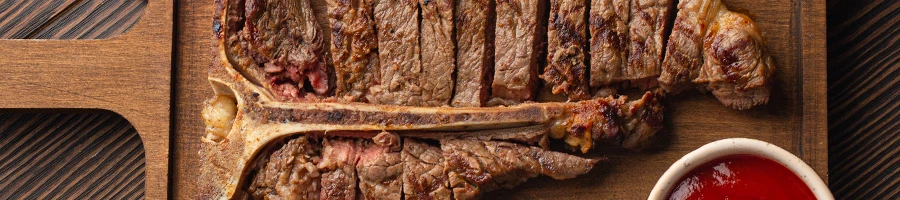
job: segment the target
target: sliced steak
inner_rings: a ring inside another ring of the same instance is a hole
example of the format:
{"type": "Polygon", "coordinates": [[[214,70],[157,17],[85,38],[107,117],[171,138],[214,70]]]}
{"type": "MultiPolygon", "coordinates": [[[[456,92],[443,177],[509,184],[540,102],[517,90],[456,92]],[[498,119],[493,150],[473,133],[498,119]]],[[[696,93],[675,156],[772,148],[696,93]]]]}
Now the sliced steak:
{"type": "Polygon", "coordinates": [[[547,26],[541,23],[546,22],[545,1],[523,0],[498,0],[496,7],[495,70],[492,85],[492,96],[498,100],[491,100],[491,104],[508,104],[526,101],[533,99],[537,88],[538,68],[537,62],[540,55],[540,45],[544,42],[542,38],[547,26]]]}
{"type": "Polygon", "coordinates": [[[452,75],[455,69],[455,46],[453,32],[454,27],[453,22],[453,16],[454,0],[419,0],[421,11],[421,28],[420,37],[422,51],[421,56],[422,68],[420,73],[417,77],[421,90],[423,105],[430,106],[435,106],[448,105],[452,96],[454,84],[452,75]]]}
{"type": "Polygon", "coordinates": [[[327,199],[355,199],[357,194],[357,175],[356,166],[360,151],[359,145],[359,141],[352,139],[326,139],[323,141],[322,156],[322,161],[317,165],[322,174],[321,183],[322,187],[320,197],[327,199]]]}
{"type": "Polygon", "coordinates": [[[379,104],[422,106],[431,105],[429,99],[423,98],[425,91],[420,80],[430,78],[421,76],[423,71],[420,60],[418,12],[418,0],[379,0],[375,7],[375,16],[376,28],[378,36],[379,58],[380,63],[377,84],[370,89],[370,96],[367,97],[369,102],[379,104]]]}
{"type": "Polygon", "coordinates": [[[766,49],[765,43],[758,27],[750,18],[745,15],[729,11],[723,5],[719,8],[709,8],[719,10],[707,33],[704,38],[704,63],[700,70],[700,76],[693,82],[705,85],[720,102],[729,107],[741,110],[750,108],[754,106],[767,103],[770,95],[770,89],[775,69],[774,62],[766,49]]]}
{"type": "MultiPolygon", "coordinates": [[[[251,58],[253,62],[244,62],[240,68],[249,73],[250,78],[261,84],[273,93],[279,101],[295,101],[307,99],[306,89],[310,89],[319,95],[325,95],[330,92],[329,77],[330,70],[326,65],[324,39],[308,0],[246,0],[245,5],[245,23],[241,35],[243,52],[251,58]],[[305,82],[309,82],[310,86],[305,86],[305,82]]],[[[311,94],[309,98],[316,96],[311,94]]]]}
{"type": "Polygon", "coordinates": [[[405,139],[403,143],[402,160],[404,168],[404,172],[402,176],[404,199],[451,199],[452,192],[449,187],[449,183],[442,153],[440,148],[425,143],[414,139],[405,139]]]}
{"type": "Polygon", "coordinates": [[[316,165],[319,161],[317,145],[304,136],[300,136],[299,138],[290,140],[285,144],[267,156],[263,156],[256,162],[258,171],[251,171],[251,182],[249,187],[246,191],[251,199],[319,199],[319,189],[320,175],[316,165]]]}
{"type": "Polygon", "coordinates": [[[627,132],[622,139],[621,146],[626,148],[635,150],[644,148],[652,142],[653,138],[662,128],[664,107],[662,106],[660,96],[661,91],[652,92],[645,93],[639,100],[629,102],[622,106],[622,115],[625,117],[621,120],[624,133],[627,132]]]}
{"type": "Polygon", "coordinates": [[[598,87],[625,80],[624,70],[628,67],[627,57],[629,40],[628,33],[628,25],[630,13],[630,0],[591,0],[591,5],[589,17],[590,26],[589,27],[591,36],[590,43],[590,53],[591,58],[590,63],[590,86],[594,87],[598,87]]]}
{"type": "Polygon", "coordinates": [[[374,3],[370,0],[326,0],[331,31],[331,56],[336,73],[335,96],[352,101],[365,101],[365,96],[374,84],[379,64],[377,50],[378,46],[373,13],[374,3]]]}
{"type": "Polygon", "coordinates": [[[587,75],[588,71],[586,64],[584,46],[587,40],[586,35],[586,8],[585,0],[550,0],[550,9],[548,29],[548,53],[547,58],[548,66],[545,67],[544,72],[541,76],[552,89],[552,94],[567,94],[569,99],[576,100],[587,99],[591,97],[588,85],[588,79],[587,75]]]}
{"type": "Polygon", "coordinates": [[[628,66],[624,71],[624,79],[633,81],[650,78],[654,81],[660,74],[660,68],[662,59],[664,55],[663,51],[670,11],[673,7],[673,0],[631,0],[629,40],[628,66]]]}
{"type": "Polygon", "coordinates": [[[711,2],[715,2],[708,0],[683,0],[678,5],[678,10],[667,45],[661,73],[658,79],[661,87],[670,93],[677,93],[685,89],[689,89],[696,86],[691,82],[699,76],[699,70],[703,62],[703,45],[702,40],[705,35],[708,24],[707,16],[711,2]]]}
{"type": "Polygon", "coordinates": [[[556,179],[567,179],[589,172],[598,160],[594,159],[588,159],[562,153],[545,150],[537,147],[530,147],[506,142],[467,140],[456,140],[450,139],[441,141],[441,146],[446,163],[448,177],[455,199],[474,199],[480,197],[483,193],[504,187],[510,188],[538,175],[546,175],[556,179]]]}
{"type": "MultiPolygon", "coordinates": [[[[359,156],[359,160],[356,167],[359,177],[359,188],[363,199],[400,199],[402,194],[401,175],[403,172],[403,165],[401,162],[400,143],[387,143],[377,144],[367,140],[364,144],[359,156]]],[[[390,141],[397,141],[400,139],[391,139],[390,141]]],[[[383,134],[378,137],[384,137],[383,134]]]]}
{"type": "Polygon", "coordinates": [[[494,28],[496,24],[495,0],[456,0],[455,15],[457,50],[456,56],[457,72],[455,92],[451,105],[459,107],[475,107],[484,106],[490,95],[490,87],[492,82],[494,65],[494,28]]]}

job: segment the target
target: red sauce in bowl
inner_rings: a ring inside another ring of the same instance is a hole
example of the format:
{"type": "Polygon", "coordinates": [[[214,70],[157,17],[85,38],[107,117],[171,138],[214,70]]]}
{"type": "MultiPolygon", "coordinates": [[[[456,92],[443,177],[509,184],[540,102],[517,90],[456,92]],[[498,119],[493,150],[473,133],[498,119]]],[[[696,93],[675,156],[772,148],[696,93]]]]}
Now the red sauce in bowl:
{"type": "Polygon", "coordinates": [[[770,199],[775,200],[788,199],[793,200],[816,199],[809,187],[795,174],[783,165],[768,159],[751,155],[731,155],[715,159],[696,168],[680,179],[679,183],[670,195],[668,199],[770,199]]]}

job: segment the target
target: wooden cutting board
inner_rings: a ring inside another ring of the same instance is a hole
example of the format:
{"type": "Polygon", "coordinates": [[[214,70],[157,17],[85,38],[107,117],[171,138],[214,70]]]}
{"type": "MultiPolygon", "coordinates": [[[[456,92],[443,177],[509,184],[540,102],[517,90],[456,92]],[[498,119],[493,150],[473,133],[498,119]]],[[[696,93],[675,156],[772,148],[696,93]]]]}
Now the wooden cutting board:
{"type": "MultiPolygon", "coordinates": [[[[608,162],[601,163],[590,173],[571,180],[558,181],[543,177],[533,179],[514,189],[494,192],[489,195],[506,199],[554,199],[558,198],[577,199],[639,199],[646,198],[655,182],[672,163],[687,153],[709,142],[725,138],[740,137],[759,139],[773,143],[792,152],[805,161],[827,182],[826,76],[825,31],[825,0],[724,0],[727,6],[752,16],[770,42],[768,47],[775,60],[777,68],[775,88],[769,104],[746,111],[738,111],[723,107],[712,95],[693,92],[677,95],[667,99],[664,131],[654,147],[644,153],[610,149],[597,150],[611,158],[608,162]]],[[[214,4],[210,1],[179,1],[176,10],[174,87],[174,112],[171,156],[170,193],[174,199],[190,199],[196,194],[195,181],[199,171],[197,154],[204,126],[199,115],[201,102],[213,94],[206,79],[207,68],[211,63],[210,50],[211,22],[214,4]]]]}
{"type": "MultiPolygon", "coordinates": [[[[39,109],[50,113],[55,109],[102,109],[117,113],[131,123],[141,137],[147,162],[145,166],[145,197],[152,199],[162,199],[167,197],[170,141],[171,66],[173,15],[173,0],[149,0],[139,21],[127,32],[112,38],[96,40],[0,40],[0,63],[4,63],[0,71],[0,109],[39,109]]],[[[94,165],[112,165],[115,163],[94,163],[94,165]]]]}

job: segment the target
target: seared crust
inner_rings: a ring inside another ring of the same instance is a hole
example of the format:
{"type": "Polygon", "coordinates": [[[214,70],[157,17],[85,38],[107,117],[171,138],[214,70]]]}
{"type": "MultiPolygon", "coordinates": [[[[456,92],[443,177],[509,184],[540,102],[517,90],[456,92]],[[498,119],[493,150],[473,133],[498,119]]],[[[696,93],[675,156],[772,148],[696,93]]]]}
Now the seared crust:
{"type": "Polygon", "coordinates": [[[588,71],[586,63],[584,46],[587,40],[586,35],[586,26],[585,17],[586,7],[585,0],[550,0],[550,12],[548,28],[548,52],[547,59],[548,65],[541,76],[552,89],[552,94],[566,94],[570,100],[590,99],[587,76],[588,71]]]}
{"type": "Polygon", "coordinates": [[[630,7],[630,0],[591,0],[591,5],[589,17],[589,27],[591,35],[590,44],[591,61],[590,64],[590,86],[597,87],[624,80],[624,71],[628,65],[627,59],[629,39],[628,32],[628,27],[630,7]]]}
{"type": "Polygon", "coordinates": [[[703,84],[718,98],[720,102],[729,107],[740,110],[748,109],[754,106],[767,103],[769,98],[774,69],[774,62],[765,47],[763,38],[756,24],[745,15],[722,9],[718,14],[704,38],[704,55],[706,59],[700,71],[700,76],[693,82],[703,84]]]}

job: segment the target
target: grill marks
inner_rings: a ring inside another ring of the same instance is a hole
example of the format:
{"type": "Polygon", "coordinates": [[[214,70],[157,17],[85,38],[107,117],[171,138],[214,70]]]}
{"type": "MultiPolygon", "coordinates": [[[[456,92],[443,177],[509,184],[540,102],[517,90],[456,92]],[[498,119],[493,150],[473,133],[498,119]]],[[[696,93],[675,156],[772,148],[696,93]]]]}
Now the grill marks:
{"type": "Polygon", "coordinates": [[[586,42],[586,24],[585,20],[586,8],[585,0],[550,0],[550,12],[548,30],[548,51],[547,60],[548,66],[545,67],[542,77],[552,89],[552,94],[568,94],[569,99],[576,100],[586,99],[590,98],[587,77],[588,70],[585,61],[585,53],[583,49],[586,42]]]}
{"type": "Polygon", "coordinates": [[[667,35],[664,35],[667,27],[669,16],[669,11],[672,4],[672,0],[632,0],[630,7],[629,35],[630,39],[628,58],[628,67],[625,68],[623,75],[625,80],[636,80],[648,78],[656,79],[660,72],[660,68],[663,55],[664,41],[667,35]]]}
{"type": "Polygon", "coordinates": [[[625,80],[623,74],[628,65],[627,59],[629,39],[628,35],[630,10],[630,0],[591,0],[591,8],[589,16],[591,66],[590,67],[590,86],[594,87],[598,87],[625,80]]]}

